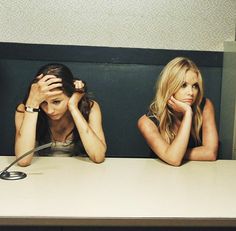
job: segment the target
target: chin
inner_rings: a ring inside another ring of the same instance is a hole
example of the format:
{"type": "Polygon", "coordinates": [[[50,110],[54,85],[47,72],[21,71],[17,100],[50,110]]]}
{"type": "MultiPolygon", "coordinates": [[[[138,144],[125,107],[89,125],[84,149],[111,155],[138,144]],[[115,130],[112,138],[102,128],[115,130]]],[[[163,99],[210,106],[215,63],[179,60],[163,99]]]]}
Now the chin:
{"type": "Polygon", "coordinates": [[[55,121],[61,119],[61,116],[48,116],[51,120],[55,121]]]}
{"type": "Polygon", "coordinates": [[[180,101],[190,106],[192,106],[194,103],[194,101],[190,101],[182,100],[184,101],[180,101]]]}
{"type": "Polygon", "coordinates": [[[190,106],[194,105],[193,104],[193,102],[184,102],[190,106]]]}

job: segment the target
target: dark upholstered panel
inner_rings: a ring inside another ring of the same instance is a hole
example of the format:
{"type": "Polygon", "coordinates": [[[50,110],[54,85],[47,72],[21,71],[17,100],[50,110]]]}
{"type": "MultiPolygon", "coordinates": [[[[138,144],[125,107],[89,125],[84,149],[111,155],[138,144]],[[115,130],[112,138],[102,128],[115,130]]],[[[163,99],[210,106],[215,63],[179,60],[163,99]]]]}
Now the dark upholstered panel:
{"type": "MultiPolygon", "coordinates": [[[[0,56],[0,95],[2,100],[2,104],[0,118],[0,154],[14,155],[14,118],[15,106],[20,102],[23,97],[29,82],[33,77],[38,68],[42,65],[51,62],[60,62],[68,65],[71,69],[74,75],[86,81],[88,86],[89,91],[95,100],[100,104],[103,116],[103,125],[108,146],[107,156],[122,157],[150,157],[149,149],[140,134],[137,128],[137,121],[139,117],[147,111],[148,106],[154,95],[154,86],[158,75],[163,67],[164,63],[157,64],[153,63],[149,64],[144,62],[146,64],[132,62],[122,63],[122,59],[116,57],[116,61],[102,62],[101,59],[102,53],[96,55],[100,57],[99,62],[94,61],[86,62],[65,59],[64,62],[62,57],[53,60],[48,58],[49,53],[45,59],[39,57],[40,59],[35,58],[27,59],[27,56],[14,58],[14,54],[5,58],[0,56]]],[[[216,114],[217,124],[219,124],[221,83],[222,71],[222,63],[218,61],[217,62],[207,61],[202,62],[200,52],[200,58],[193,52],[188,52],[187,55],[195,61],[199,65],[202,72],[205,84],[206,96],[212,100],[216,109],[216,114]]],[[[182,54],[175,51],[166,51],[169,59],[182,54]]],[[[213,57],[221,57],[221,53],[216,53],[213,57]]],[[[207,52],[203,52],[205,58],[207,56],[207,52]]],[[[213,54],[208,52],[209,58],[213,54]]],[[[157,56],[159,50],[155,50],[157,56]]],[[[112,47],[108,52],[112,52],[112,47]]],[[[128,49],[132,53],[133,49],[128,49]]],[[[162,50],[161,56],[164,55],[162,50]]]]}

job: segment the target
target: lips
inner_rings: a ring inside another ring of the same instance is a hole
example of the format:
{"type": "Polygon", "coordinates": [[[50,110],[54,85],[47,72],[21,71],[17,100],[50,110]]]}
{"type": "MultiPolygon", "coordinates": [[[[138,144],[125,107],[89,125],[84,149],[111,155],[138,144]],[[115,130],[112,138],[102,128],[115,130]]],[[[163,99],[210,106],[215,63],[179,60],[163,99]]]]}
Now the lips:
{"type": "Polygon", "coordinates": [[[183,101],[183,102],[188,104],[191,105],[193,104],[193,99],[186,99],[184,100],[183,101]]]}
{"type": "Polygon", "coordinates": [[[182,100],[185,102],[193,102],[193,99],[184,99],[186,100],[182,100]]]}

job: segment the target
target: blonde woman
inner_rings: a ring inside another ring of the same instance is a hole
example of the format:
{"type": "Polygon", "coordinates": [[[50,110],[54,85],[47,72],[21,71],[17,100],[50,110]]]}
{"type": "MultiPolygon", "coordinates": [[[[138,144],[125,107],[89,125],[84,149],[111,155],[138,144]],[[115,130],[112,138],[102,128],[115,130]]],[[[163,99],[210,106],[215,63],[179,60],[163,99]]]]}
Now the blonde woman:
{"type": "Polygon", "coordinates": [[[160,74],[160,79],[157,83],[157,89],[155,97],[150,106],[149,112],[138,120],[138,127],[153,152],[161,159],[167,163],[174,166],[181,166],[183,159],[194,160],[204,160],[211,161],[216,160],[218,149],[218,135],[215,122],[214,107],[211,101],[207,98],[203,97],[203,90],[202,77],[200,72],[196,65],[189,59],[182,57],[177,57],[168,63],[160,74]]]}

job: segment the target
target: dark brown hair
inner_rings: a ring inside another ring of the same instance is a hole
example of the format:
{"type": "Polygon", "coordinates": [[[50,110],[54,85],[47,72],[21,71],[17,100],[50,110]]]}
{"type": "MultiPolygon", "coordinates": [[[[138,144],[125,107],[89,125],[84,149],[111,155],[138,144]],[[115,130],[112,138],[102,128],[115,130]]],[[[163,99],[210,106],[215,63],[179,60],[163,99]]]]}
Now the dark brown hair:
{"type": "MultiPolygon", "coordinates": [[[[72,95],[76,90],[74,84],[75,79],[74,78],[72,73],[68,67],[63,64],[57,63],[51,63],[43,66],[38,70],[35,76],[30,85],[27,93],[23,101],[24,105],[25,104],[28,98],[30,90],[32,84],[40,80],[39,79],[35,78],[41,74],[43,74],[43,76],[48,75],[53,75],[57,77],[62,79],[62,86],[61,88],[65,94],[69,97],[73,96],[72,95]]],[[[49,128],[48,119],[47,115],[45,114],[43,110],[40,110],[37,123],[36,138],[37,143],[38,141],[38,145],[40,145],[51,141],[51,132],[49,128]]],[[[84,95],[78,104],[78,108],[82,114],[84,118],[88,121],[90,112],[93,105],[93,101],[89,99],[86,88],[86,85],[84,88],[84,95]]],[[[79,145],[83,149],[81,145],[82,145],[79,134],[75,126],[72,132],[73,134],[73,141],[76,145],[75,146],[79,145]]]]}

